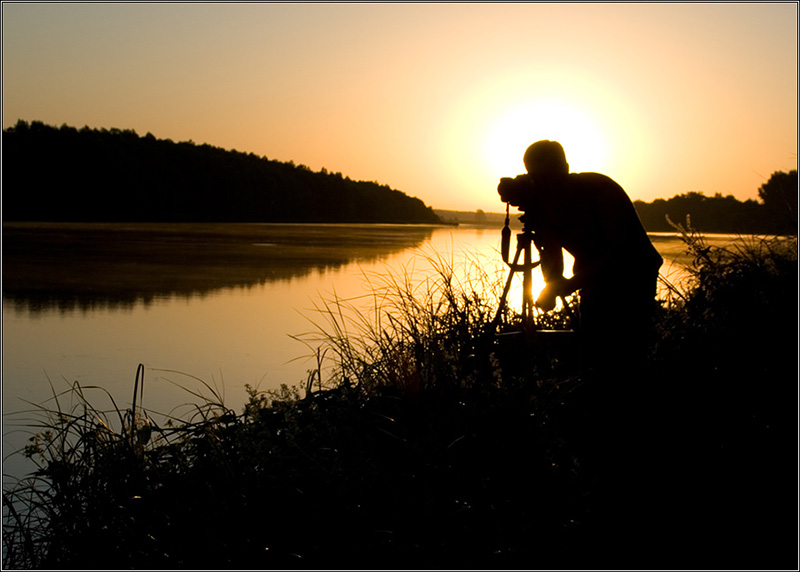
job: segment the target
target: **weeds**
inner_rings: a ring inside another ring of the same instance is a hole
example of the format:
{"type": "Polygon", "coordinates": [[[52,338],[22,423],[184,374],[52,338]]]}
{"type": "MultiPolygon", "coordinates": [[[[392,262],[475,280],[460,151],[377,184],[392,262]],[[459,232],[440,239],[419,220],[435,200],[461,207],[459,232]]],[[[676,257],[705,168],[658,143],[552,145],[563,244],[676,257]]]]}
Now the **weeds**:
{"type": "MultiPolygon", "coordinates": [[[[531,568],[596,567],[590,505],[595,480],[572,445],[563,412],[580,377],[561,346],[548,354],[535,338],[489,332],[503,282],[469,261],[466,273],[457,272],[452,261],[433,257],[431,274],[412,280],[413,273],[366,276],[371,292],[366,298],[322,300],[311,320],[314,332],[300,336],[318,362],[304,383],[267,392],[248,387],[249,398],[240,414],[228,409],[211,386],[211,398],[197,392],[193,413],[159,424],[144,407],[144,368],[137,370],[131,409],[121,410],[111,397],[108,411],[95,408],[79,384],[38,409],[42,422],[23,454],[38,463],[35,473],[4,491],[4,565],[13,568],[531,568]]],[[[709,249],[689,227],[680,227],[695,259],[691,285],[661,306],[646,382],[658,399],[633,405],[647,409],[650,427],[628,426],[629,434],[651,433],[647,465],[633,449],[619,466],[626,481],[642,483],[636,503],[648,509],[636,526],[651,536],[645,552],[626,545],[623,552],[652,558],[657,567],[673,567],[689,554],[700,567],[708,563],[751,567],[762,552],[745,550],[753,542],[770,550],[771,563],[783,564],[793,530],[785,526],[791,511],[775,507],[791,495],[793,467],[792,397],[796,397],[796,292],[796,242],[767,240],[727,250],[709,249]],[[670,539],[680,529],[686,535],[679,550],[670,539]],[[671,546],[664,554],[651,547],[671,546]]],[[[547,327],[568,328],[574,306],[540,319],[547,327]]],[[[509,310],[503,319],[512,332],[515,316],[509,310]]]]}

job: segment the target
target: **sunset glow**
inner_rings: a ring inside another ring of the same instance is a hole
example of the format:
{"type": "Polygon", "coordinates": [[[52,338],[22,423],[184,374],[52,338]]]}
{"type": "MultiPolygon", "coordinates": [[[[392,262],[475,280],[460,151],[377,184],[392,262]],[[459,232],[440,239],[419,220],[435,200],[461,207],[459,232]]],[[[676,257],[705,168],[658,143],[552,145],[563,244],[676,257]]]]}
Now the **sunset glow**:
{"type": "Polygon", "coordinates": [[[522,167],[522,153],[534,140],[545,139],[557,140],[570,150],[570,163],[581,167],[577,170],[603,171],[608,163],[609,153],[612,142],[609,135],[601,131],[591,116],[556,99],[523,106],[511,110],[494,121],[485,136],[481,138],[483,145],[481,156],[485,157],[491,175],[496,178],[525,171],[522,167]]]}
{"type": "Polygon", "coordinates": [[[543,138],[560,140],[573,171],[600,171],[618,180],[634,199],[651,200],[693,191],[752,199],[773,172],[797,168],[797,3],[521,3],[435,4],[243,3],[3,3],[3,128],[14,125],[20,119],[60,126],[131,129],[163,139],[203,143],[341,173],[357,180],[377,180],[442,209],[498,211],[497,178],[522,173],[521,155],[529,144],[543,138]]]}

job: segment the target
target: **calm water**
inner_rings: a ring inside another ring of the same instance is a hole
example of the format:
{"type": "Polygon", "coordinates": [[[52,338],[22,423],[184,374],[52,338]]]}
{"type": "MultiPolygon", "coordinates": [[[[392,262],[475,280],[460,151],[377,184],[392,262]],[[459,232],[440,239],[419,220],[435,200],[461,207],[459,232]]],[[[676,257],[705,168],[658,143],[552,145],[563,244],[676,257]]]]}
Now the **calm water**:
{"type": "MultiPolygon", "coordinates": [[[[311,349],[290,336],[317,331],[312,321],[320,321],[314,307],[324,300],[363,297],[367,310],[372,283],[388,273],[420,280],[431,273],[431,259],[441,255],[462,276],[477,262],[492,275],[507,275],[499,255],[500,229],[375,225],[5,225],[3,232],[3,457],[26,442],[29,403],[41,403],[78,381],[82,386],[99,386],[111,393],[121,409],[129,406],[138,363],[146,366],[144,405],[150,411],[167,413],[198,400],[186,390],[209,394],[198,378],[218,389],[228,406],[239,412],[246,398],[245,383],[265,389],[302,382],[316,362],[308,358],[311,349]]],[[[658,235],[653,240],[668,262],[661,271],[675,279],[683,244],[671,235],[658,235]]],[[[112,405],[100,390],[87,390],[92,403],[104,410],[112,405]]],[[[5,462],[4,472],[16,473],[20,468],[5,462]]],[[[519,297],[519,289],[511,293],[512,301],[519,297]]]]}

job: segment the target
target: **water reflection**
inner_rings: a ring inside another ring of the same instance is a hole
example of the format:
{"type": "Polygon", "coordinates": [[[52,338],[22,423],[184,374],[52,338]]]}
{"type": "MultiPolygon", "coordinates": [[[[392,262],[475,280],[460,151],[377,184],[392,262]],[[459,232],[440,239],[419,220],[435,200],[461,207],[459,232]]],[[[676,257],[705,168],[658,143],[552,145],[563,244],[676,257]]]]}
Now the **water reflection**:
{"type": "Polygon", "coordinates": [[[353,262],[371,262],[421,244],[431,236],[434,227],[398,225],[212,224],[140,224],[4,223],[3,228],[3,298],[18,310],[36,312],[56,308],[62,311],[109,308],[130,308],[140,302],[149,305],[161,298],[202,296],[226,287],[251,287],[274,281],[286,281],[307,275],[316,270],[334,269],[353,262]]]}

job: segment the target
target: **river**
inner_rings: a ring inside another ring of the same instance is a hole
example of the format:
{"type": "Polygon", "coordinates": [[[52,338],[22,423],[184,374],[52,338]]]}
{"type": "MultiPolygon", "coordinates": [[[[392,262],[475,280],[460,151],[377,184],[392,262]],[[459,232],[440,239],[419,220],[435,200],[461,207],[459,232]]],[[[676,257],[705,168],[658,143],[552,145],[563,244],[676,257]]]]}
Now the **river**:
{"type": "MultiPolygon", "coordinates": [[[[245,384],[267,390],[302,383],[315,365],[312,348],[292,337],[317,331],[320,315],[314,308],[334,297],[370,301],[375,282],[387,276],[410,277],[418,281],[431,274],[437,259],[452,267],[458,276],[466,277],[477,266],[501,280],[508,273],[500,258],[500,229],[463,226],[210,224],[3,224],[3,439],[4,473],[17,473],[14,463],[5,460],[28,439],[31,404],[44,403],[76,382],[85,387],[101,387],[110,394],[121,409],[129,408],[138,364],[145,365],[144,407],[153,412],[179,414],[198,399],[192,392],[211,397],[214,390],[237,413],[246,400],[245,384]]],[[[667,261],[661,272],[675,281],[681,274],[683,244],[676,235],[653,235],[653,242],[667,261]]],[[[101,389],[87,389],[87,395],[98,409],[111,409],[109,397],[101,389]]],[[[515,286],[509,300],[516,304],[521,291],[515,286]]],[[[534,290],[543,286],[537,271],[534,290]]]]}

